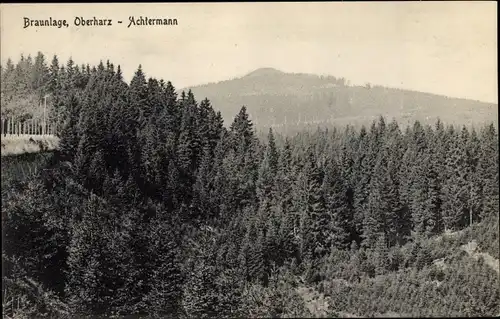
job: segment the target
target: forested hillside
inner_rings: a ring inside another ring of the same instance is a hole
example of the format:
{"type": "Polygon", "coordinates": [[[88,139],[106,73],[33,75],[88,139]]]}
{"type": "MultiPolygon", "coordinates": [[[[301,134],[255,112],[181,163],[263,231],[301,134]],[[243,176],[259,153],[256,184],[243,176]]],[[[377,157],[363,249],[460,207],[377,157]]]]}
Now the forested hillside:
{"type": "Polygon", "coordinates": [[[247,109],[240,106],[229,125],[208,99],[198,98],[190,91],[177,94],[172,83],[146,77],[140,65],[129,85],[123,80],[120,69],[108,61],[75,73],[52,90],[61,125],[60,149],[47,159],[36,173],[25,179],[2,184],[4,314],[69,318],[134,314],[152,317],[315,317],[304,295],[304,287],[312,287],[330,299],[327,316],[347,315],[366,316],[391,312],[409,316],[494,315],[499,313],[499,276],[483,262],[469,258],[459,247],[473,239],[489,254],[498,259],[498,132],[492,122],[473,128],[445,125],[440,120],[429,126],[417,121],[403,130],[397,123],[381,117],[357,130],[350,126],[303,132],[288,137],[269,130],[266,139],[258,139],[247,109]],[[461,237],[448,239],[445,234],[462,230],[461,237]],[[445,258],[444,268],[438,259],[445,258]]]}
{"type": "Polygon", "coordinates": [[[446,124],[464,125],[477,125],[498,117],[498,105],[496,104],[449,97],[413,91],[390,88],[367,84],[363,86],[350,85],[348,79],[331,76],[320,76],[309,74],[297,74],[285,73],[274,69],[266,68],[257,70],[243,77],[225,81],[188,88],[198,97],[207,97],[221,112],[225,120],[229,121],[241,105],[245,105],[258,129],[265,129],[270,126],[281,132],[294,133],[306,128],[313,129],[319,124],[326,127],[350,125],[368,125],[381,114],[389,121],[394,118],[401,125],[412,125],[416,119],[423,124],[434,124],[438,118],[446,124]]]}

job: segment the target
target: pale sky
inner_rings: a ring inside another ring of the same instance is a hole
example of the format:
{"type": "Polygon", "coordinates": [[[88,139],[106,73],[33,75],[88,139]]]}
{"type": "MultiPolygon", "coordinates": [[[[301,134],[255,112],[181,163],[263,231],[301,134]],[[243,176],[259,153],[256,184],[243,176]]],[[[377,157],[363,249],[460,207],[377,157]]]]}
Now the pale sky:
{"type": "Polygon", "coordinates": [[[50,60],[55,53],[64,63],[71,56],[76,63],[96,64],[102,59],[121,65],[125,77],[128,81],[140,63],[146,75],[171,81],[178,88],[242,76],[258,68],[271,67],[287,72],[311,73],[344,77],[354,84],[370,83],[498,103],[497,82],[497,1],[474,2],[409,2],[341,3],[337,2],[311,3],[267,3],[101,4],[1,4],[0,26],[1,58],[2,66],[9,56],[16,62],[21,53],[34,55],[41,50],[50,60]],[[129,26],[129,16],[142,16],[153,18],[177,18],[178,26],[129,26]],[[32,19],[67,19],[69,28],[35,27],[23,28],[25,17],[32,19]],[[78,27],[74,25],[75,16],[90,19],[94,17],[112,19],[112,27],[78,27]]]}

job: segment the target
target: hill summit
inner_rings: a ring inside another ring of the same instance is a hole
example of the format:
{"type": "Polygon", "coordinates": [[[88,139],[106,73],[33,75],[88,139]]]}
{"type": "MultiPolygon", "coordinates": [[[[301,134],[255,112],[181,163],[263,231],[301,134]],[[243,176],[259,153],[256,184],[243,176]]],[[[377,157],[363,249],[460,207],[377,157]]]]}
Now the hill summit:
{"type": "Polygon", "coordinates": [[[281,71],[273,68],[267,67],[264,68],[260,68],[251,72],[244,76],[245,77],[251,77],[268,76],[281,75],[285,73],[281,71]]]}

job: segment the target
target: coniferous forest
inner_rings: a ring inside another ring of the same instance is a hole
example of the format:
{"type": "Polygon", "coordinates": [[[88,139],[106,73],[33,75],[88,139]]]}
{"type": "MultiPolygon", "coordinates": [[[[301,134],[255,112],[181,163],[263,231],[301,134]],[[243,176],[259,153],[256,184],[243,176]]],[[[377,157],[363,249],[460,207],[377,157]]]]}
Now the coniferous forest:
{"type": "MultiPolygon", "coordinates": [[[[437,317],[444,316],[491,316],[499,314],[498,237],[498,134],[492,122],[479,127],[453,126],[437,121],[432,127],[416,121],[408,128],[382,117],[360,130],[347,126],[281,136],[270,129],[262,138],[255,130],[244,105],[231,123],[224,123],[216,105],[190,91],[177,94],[171,82],[147,77],[140,65],[129,84],[124,81],[120,68],[108,61],[95,66],[76,66],[72,60],[61,65],[55,56],[49,66],[40,53],[32,64],[22,60],[2,68],[2,107],[20,96],[38,98],[50,92],[52,99],[52,119],[59,126],[60,148],[42,159],[35,173],[2,181],[3,267],[2,293],[5,316],[73,318],[78,317],[117,317],[128,315],[161,318],[292,317],[319,317],[305,296],[310,293],[329,299],[323,317],[388,315],[437,317]],[[496,260],[498,269],[491,268],[487,258],[471,258],[480,253],[496,260]],[[480,248],[470,254],[471,240],[480,248]]],[[[10,167],[2,165],[2,180],[10,167]]]]}

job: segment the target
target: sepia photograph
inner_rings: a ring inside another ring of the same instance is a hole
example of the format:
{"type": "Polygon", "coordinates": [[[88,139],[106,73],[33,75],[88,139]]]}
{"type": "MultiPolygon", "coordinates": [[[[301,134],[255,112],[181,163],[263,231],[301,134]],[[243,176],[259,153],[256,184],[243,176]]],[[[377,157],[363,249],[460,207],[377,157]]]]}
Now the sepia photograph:
{"type": "Polygon", "coordinates": [[[0,3],[2,278],[2,316],[9,319],[46,318],[394,318],[500,317],[497,1],[410,1],[342,2],[318,2],[104,3],[0,3]]]}

